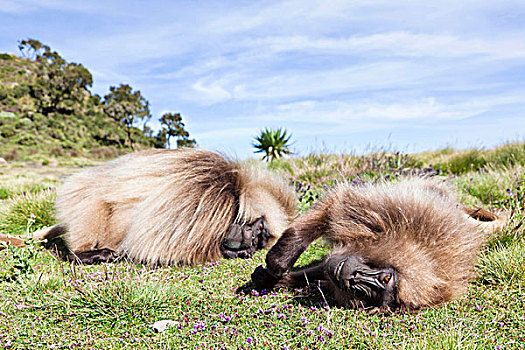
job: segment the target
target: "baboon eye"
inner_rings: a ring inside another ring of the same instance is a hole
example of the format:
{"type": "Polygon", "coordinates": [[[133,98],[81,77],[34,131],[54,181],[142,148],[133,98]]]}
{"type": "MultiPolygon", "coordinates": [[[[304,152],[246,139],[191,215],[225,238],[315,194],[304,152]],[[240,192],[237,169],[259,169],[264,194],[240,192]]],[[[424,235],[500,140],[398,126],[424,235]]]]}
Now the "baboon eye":
{"type": "Polygon", "coordinates": [[[386,274],[382,277],[382,281],[384,284],[388,284],[388,283],[391,279],[392,275],[390,274],[386,274]]]}
{"type": "Polygon", "coordinates": [[[263,229],[263,223],[260,223],[258,229],[261,230],[263,229]]]}

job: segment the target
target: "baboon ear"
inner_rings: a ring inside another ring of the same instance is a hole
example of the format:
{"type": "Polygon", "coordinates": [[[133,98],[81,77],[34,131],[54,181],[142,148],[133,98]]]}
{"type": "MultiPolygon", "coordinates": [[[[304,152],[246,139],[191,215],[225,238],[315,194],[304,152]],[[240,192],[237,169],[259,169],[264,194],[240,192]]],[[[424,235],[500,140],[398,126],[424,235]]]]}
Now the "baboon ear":
{"type": "Polygon", "coordinates": [[[477,225],[480,230],[484,232],[489,234],[494,232],[498,230],[502,230],[507,224],[507,217],[493,213],[486,210],[482,208],[466,208],[466,207],[462,209],[469,215],[469,220],[477,225]]]}

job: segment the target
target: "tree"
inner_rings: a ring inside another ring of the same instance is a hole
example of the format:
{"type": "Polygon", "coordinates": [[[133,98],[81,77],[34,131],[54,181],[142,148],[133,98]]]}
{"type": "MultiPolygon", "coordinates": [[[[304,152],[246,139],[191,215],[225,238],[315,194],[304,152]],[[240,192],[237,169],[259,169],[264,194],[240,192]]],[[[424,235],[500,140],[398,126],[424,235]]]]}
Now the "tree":
{"type": "Polygon", "coordinates": [[[44,52],[50,51],[50,47],[41,43],[40,41],[34,39],[28,38],[29,39],[19,41],[18,47],[23,57],[28,58],[31,60],[34,60],[40,55],[44,52]]]}
{"type": "Polygon", "coordinates": [[[168,149],[170,146],[170,137],[177,137],[177,148],[186,147],[195,147],[196,143],[195,139],[189,139],[189,134],[184,128],[184,124],[180,113],[165,113],[160,119],[161,125],[165,127],[167,139],[168,149]]]}
{"type": "Polygon", "coordinates": [[[266,128],[265,130],[261,131],[260,135],[254,138],[254,142],[252,144],[257,150],[253,153],[260,153],[264,152],[262,159],[270,162],[281,157],[285,154],[290,154],[291,152],[289,148],[290,147],[289,143],[291,135],[287,136],[287,131],[280,128],[275,130],[266,128]]]}
{"type": "Polygon", "coordinates": [[[149,102],[141,95],[140,91],[133,91],[130,85],[122,84],[118,87],[110,86],[110,93],[104,96],[103,104],[105,113],[111,118],[116,121],[121,125],[125,127],[130,145],[131,149],[134,149],[134,143],[132,135],[133,131],[134,123],[151,117],[149,106],[149,102]]]}
{"type": "Polygon", "coordinates": [[[19,42],[19,48],[23,56],[28,56],[36,61],[35,82],[31,87],[31,94],[38,102],[38,108],[41,113],[47,115],[52,112],[57,112],[68,113],[72,111],[74,106],[82,105],[84,99],[88,96],[87,89],[92,86],[93,80],[91,73],[84,67],[80,64],[74,63],[69,63],[64,59],[55,51],[51,51],[50,47],[34,39],[27,39],[19,42]]]}

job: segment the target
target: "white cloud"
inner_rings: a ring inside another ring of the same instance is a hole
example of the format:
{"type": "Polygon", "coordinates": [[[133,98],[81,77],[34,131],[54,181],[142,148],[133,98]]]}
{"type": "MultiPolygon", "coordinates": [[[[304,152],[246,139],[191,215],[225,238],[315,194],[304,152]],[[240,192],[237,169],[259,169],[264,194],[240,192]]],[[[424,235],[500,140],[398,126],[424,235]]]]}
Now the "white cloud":
{"type": "Polygon", "coordinates": [[[318,55],[329,54],[350,56],[355,55],[369,54],[386,57],[395,56],[416,57],[427,56],[431,57],[450,58],[477,55],[485,55],[497,58],[514,58],[525,57],[525,42],[519,39],[497,40],[463,39],[457,36],[437,34],[422,34],[403,31],[396,31],[370,35],[357,35],[345,38],[335,38],[327,37],[315,38],[304,36],[289,36],[267,37],[245,42],[246,46],[258,47],[274,53],[295,51],[318,55]]]}
{"type": "Polygon", "coordinates": [[[204,85],[203,81],[200,80],[191,86],[195,91],[201,93],[201,99],[203,99],[206,104],[209,103],[223,102],[224,101],[232,98],[232,94],[224,89],[218,82],[215,82],[206,86],[204,85]]]}
{"type": "Polygon", "coordinates": [[[111,10],[111,3],[109,9],[107,4],[102,5],[102,3],[81,1],[63,0],[47,0],[43,1],[37,0],[0,0],[0,12],[20,14],[21,13],[36,12],[40,10],[55,10],[86,13],[97,12],[103,12],[111,10]]]}
{"type": "Polygon", "coordinates": [[[324,125],[323,128],[332,126],[334,131],[348,129],[385,127],[384,123],[392,125],[406,122],[430,124],[441,123],[450,123],[458,120],[467,119],[508,104],[525,104],[525,97],[521,94],[480,99],[473,98],[459,102],[450,102],[440,101],[434,97],[430,97],[418,99],[407,99],[396,102],[387,102],[357,101],[353,103],[344,101],[308,100],[278,105],[274,110],[246,117],[247,120],[257,120],[260,124],[291,123],[300,123],[307,129],[319,130],[311,125],[324,125]]]}

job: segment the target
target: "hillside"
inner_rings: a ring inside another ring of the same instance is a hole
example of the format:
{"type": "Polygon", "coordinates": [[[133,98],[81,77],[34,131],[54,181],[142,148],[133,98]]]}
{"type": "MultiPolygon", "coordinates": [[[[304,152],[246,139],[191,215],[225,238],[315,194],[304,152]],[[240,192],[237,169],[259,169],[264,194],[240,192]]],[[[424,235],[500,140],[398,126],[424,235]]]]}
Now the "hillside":
{"type": "Polygon", "coordinates": [[[103,97],[91,93],[89,89],[93,82],[92,74],[80,64],[68,62],[47,46],[33,39],[21,41],[20,47],[22,54],[31,58],[24,58],[9,54],[0,54],[0,156],[9,161],[18,160],[32,161],[40,164],[48,162],[50,157],[71,157],[110,158],[129,151],[147,148],[165,148],[170,136],[178,137],[177,145],[191,146],[195,144],[184,129],[180,113],[167,113],[160,120],[164,127],[155,135],[147,123],[152,117],[149,110],[149,102],[136,90],[126,84],[121,84],[117,87],[110,87],[107,95],[103,97]]]}

